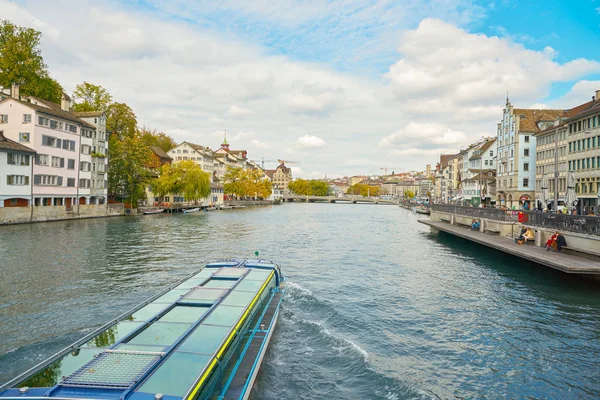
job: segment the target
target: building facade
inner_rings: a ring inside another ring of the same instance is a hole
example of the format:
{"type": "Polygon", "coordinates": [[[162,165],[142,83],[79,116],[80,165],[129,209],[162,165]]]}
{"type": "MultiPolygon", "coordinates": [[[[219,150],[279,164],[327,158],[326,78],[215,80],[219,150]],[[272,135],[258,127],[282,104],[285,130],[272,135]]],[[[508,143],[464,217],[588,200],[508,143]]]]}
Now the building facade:
{"type": "Polygon", "coordinates": [[[15,141],[6,138],[0,129],[0,207],[24,207],[32,205],[32,171],[35,154],[34,150],[15,141]]]}
{"type": "Polygon", "coordinates": [[[10,139],[33,149],[37,153],[33,167],[32,189],[34,206],[63,206],[68,210],[81,201],[89,203],[90,195],[83,190],[80,197],[80,186],[78,181],[80,172],[81,144],[82,128],[95,130],[95,127],[80,119],[67,110],[63,110],[59,105],[29,96],[24,101],[19,100],[17,92],[17,98],[11,97],[0,102],[0,130],[4,130],[4,136],[10,139]]]}
{"type": "Polygon", "coordinates": [[[497,205],[509,207],[522,207],[528,209],[534,206],[536,173],[535,169],[536,145],[536,134],[553,125],[555,120],[560,118],[565,114],[565,110],[549,110],[515,109],[507,98],[502,119],[497,128],[498,164],[496,180],[497,192],[497,205]]]}
{"type": "Polygon", "coordinates": [[[568,143],[567,139],[568,131],[568,126],[560,120],[557,120],[553,126],[542,131],[536,134],[536,162],[535,166],[536,174],[536,186],[535,194],[537,209],[554,209],[554,204],[555,194],[558,193],[558,206],[564,205],[564,198],[566,191],[566,181],[568,169],[567,155],[568,143]],[[548,198],[542,199],[542,184],[545,178],[548,186],[544,188],[548,198]]]}
{"type": "Polygon", "coordinates": [[[568,127],[568,147],[567,164],[568,170],[573,172],[576,181],[575,188],[578,199],[577,209],[580,214],[599,213],[600,177],[600,90],[598,90],[592,101],[581,107],[567,119],[568,127]]]}

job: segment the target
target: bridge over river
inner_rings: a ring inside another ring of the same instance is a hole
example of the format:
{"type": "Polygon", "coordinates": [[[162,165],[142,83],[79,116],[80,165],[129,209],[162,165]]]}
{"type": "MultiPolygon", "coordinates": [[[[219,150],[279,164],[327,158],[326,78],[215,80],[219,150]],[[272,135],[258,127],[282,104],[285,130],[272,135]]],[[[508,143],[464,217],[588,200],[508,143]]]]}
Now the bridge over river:
{"type": "Polygon", "coordinates": [[[341,197],[331,196],[313,196],[291,195],[286,195],[282,198],[286,202],[317,202],[340,203],[365,204],[399,205],[399,201],[395,200],[383,199],[373,197],[353,196],[345,196],[341,197]]]}

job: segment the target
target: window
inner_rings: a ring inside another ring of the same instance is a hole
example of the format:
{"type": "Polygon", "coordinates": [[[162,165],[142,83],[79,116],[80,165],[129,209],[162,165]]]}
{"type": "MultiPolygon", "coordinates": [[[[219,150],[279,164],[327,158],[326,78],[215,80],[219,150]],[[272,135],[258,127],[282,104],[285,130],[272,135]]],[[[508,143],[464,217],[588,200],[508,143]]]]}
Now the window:
{"type": "Polygon", "coordinates": [[[8,123],[8,115],[6,114],[0,114],[0,123],[8,123]]]}
{"type": "Polygon", "coordinates": [[[62,186],[63,178],[59,176],[49,175],[35,175],[34,178],[34,185],[49,186],[62,186]]]}
{"type": "Polygon", "coordinates": [[[7,156],[7,163],[11,165],[15,165],[28,166],[30,165],[29,159],[29,155],[20,154],[8,153],[7,156]]]}
{"type": "Polygon", "coordinates": [[[79,182],[79,187],[82,188],[90,188],[90,180],[88,179],[80,179],[79,182]]]}
{"type": "Polygon", "coordinates": [[[494,153],[492,149],[490,152],[490,157],[493,157],[494,153]]]}
{"type": "Polygon", "coordinates": [[[21,142],[28,143],[30,140],[30,134],[26,132],[23,132],[19,133],[19,142],[21,142]]]}
{"type": "Polygon", "coordinates": [[[57,121],[51,120],[50,121],[50,125],[49,125],[51,129],[57,129],[59,124],[58,123],[57,121]]]}
{"type": "Polygon", "coordinates": [[[523,169],[525,170],[523,171],[529,171],[529,163],[524,163],[523,169]]]}
{"type": "Polygon", "coordinates": [[[510,156],[510,157],[514,157],[514,149],[511,149],[510,156]]]}
{"type": "Polygon", "coordinates": [[[87,155],[91,154],[90,150],[91,150],[90,146],[88,145],[83,145],[82,144],[81,149],[82,154],[86,154],[87,155]]]}
{"type": "Polygon", "coordinates": [[[67,187],[74,187],[75,185],[75,178],[67,178],[67,187]]]}
{"type": "Polygon", "coordinates": [[[7,184],[10,185],[29,185],[29,178],[28,176],[18,175],[8,175],[7,178],[7,184]]]}
{"type": "Polygon", "coordinates": [[[51,166],[54,167],[64,168],[64,158],[53,156],[52,157],[51,162],[52,162],[51,166]]]}
{"type": "Polygon", "coordinates": [[[523,185],[524,187],[528,187],[529,185],[529,180],[528,178],[524,178],[523,181],[523,185]]]}
{"type": "Polygon", "coordinates": [[[525,143],[529,143],[530,141],[530,137],[526,135],[525,137],[524,135],[524,141],[525,143]]]}
{"type": "Polygon", "coordinates": [[[67,125],[68,127],[68,131],[72,132],[73,133],[77,133],[77,126],[69,124],[67,125]]]}
{"type": "Polygon", "coordinates": [[[49,155],[39,154],[36,156],[36,164],[39,165],[44,166],[48,166],[49,164],[49,155]]]}
{"type": "Polygon", "coordinates": [[[32,114],[23,114],[23,123],[31,123],[32,119],[32,114]]]}
{"type": "Polygon", "coordinates": [[[75,160],[73,159],[68,159],[67,166],[68,169],[75,169],[75,160]]]}
{"type": "Polygon", "coordinates": [[[529,149],[524,149],[524,156],[527,157],[529,156],[529,149]]]}

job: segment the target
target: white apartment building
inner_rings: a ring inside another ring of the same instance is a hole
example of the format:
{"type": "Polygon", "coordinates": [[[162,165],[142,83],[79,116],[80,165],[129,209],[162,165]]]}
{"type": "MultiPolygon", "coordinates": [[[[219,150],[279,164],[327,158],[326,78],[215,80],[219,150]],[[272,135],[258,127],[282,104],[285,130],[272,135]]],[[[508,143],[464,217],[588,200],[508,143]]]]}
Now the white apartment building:
{"type": "Polygon", "coordinates": [[[536,173],[536,134],[553,125],[555,120],[559,119],[565,114],[564,110],[515,109],[507,98],[501,122],[497,125],[498,164],[496,180],[497,192],[497,204],[509,207],[522,207],[530,209],[534,206],[536,173]]]}
{"type": "Polygon", "coordinates": [[[35,153],[32,149],[17,142],[4,137],[2,129],[0,131],[0,207],[25,207],[30,205],[32,201],[32,188],[31,184],[32,176],[32,170],[35,153]]]}
{"type": "Polygon", "coordinates": [[[108,147],[108,138],[106,130],[106,116],[104,112],[98,111],[93,111],[89,112],[73,112],[74,115],[89,124],[82,127],[81,138],[80,170],[79,183],[79,194],[80,204],[103,204],[107,197],[108,147]]]}
{"type": "MultiPolygon", "coordinates": [[[[96,127],[77,117],[70,110],[70,98],[64,94],[60,105],[31,96],[20,99],[18,87],[13,87],[12,97],[0,101],[0,130],[4,131],[5,137],[33,149],[37,152],[33,166],[33,173],[31,181],[34,206],[64,206],[68,212],[76,204],[100,204],[106,200],[106,182],[100,183],[101,191],[97,192],[95,198],[87,189],[91,188],[91,183],[82,185],[81,179],[86,179],[85,170],[81,178],[82,152],[87,154],[87,147],[82,146],[82,135],[95,135],[96,127]]],[[[106,155],[106,145],[95,148],[106,155]]],[[[106,171],[106,160],[101,168],[106,171]]]]}
{"type": "Polygon", "coordinates": [[[183,142],[171,150],[169,150],[168,155],[173,159],[172,163],[175,164],[182,161],[194,161],[200,166],[203,171],[209,174],[211,184],[213,181],[213,153],[210,148],[188,142],[183,142]]]}

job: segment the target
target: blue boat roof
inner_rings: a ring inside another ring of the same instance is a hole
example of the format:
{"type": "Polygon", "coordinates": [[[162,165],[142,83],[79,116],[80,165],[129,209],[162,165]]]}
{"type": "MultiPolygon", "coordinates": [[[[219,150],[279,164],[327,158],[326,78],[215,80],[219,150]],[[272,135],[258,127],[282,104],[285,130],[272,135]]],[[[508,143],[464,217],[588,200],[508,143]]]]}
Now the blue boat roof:
{"type": "Polygon", "coordinates": [[[83,343],[77,344],[29,375],[9,382],[12,386],[0,387],[0,397],[52,397],[153,399],[158,392],[168,399],[193,398],[199,394],[228,351],[238,332],[252,316],[256,306],[281,279],[279,268],[276,264],[259,260],[227,260],[207,264],[205,268],[147,302],[83,343]]]}

